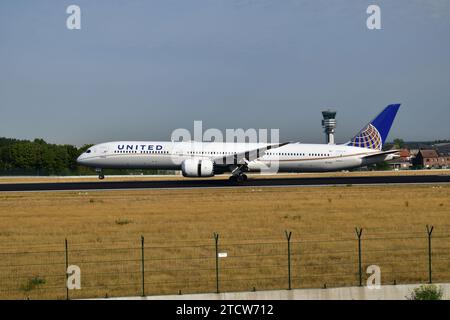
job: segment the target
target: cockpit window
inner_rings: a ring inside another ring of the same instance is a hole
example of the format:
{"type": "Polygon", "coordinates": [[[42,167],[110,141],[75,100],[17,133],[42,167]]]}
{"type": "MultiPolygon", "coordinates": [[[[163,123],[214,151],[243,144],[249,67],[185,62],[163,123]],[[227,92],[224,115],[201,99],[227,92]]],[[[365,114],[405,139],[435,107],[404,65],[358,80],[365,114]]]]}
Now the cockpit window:
{"type": "Polygon", "coordinates": [[[89,149],[85,152],[87,153],[91,153],[91,150],[89,149]]]}

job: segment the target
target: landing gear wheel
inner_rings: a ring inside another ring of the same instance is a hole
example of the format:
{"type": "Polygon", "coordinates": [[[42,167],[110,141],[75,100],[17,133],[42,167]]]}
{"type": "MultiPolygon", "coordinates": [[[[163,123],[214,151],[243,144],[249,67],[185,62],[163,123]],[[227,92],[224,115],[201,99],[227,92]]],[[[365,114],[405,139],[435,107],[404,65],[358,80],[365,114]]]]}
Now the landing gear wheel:
{"type": "Polygon", "coordinates": [[[233,175],[229,177],[229,179],[230,181],[235,183],[237,182],[239,183],[247,181],[247,176],[245,174],[241,174],[239,175],[233,175]]]}
{"type": "Polygon", "coordinates": [[[105,177],[103,173],[101,168],[96,168],[95,170],[98,175],[98,178],[101,180],[103,180],[105,177]]]}

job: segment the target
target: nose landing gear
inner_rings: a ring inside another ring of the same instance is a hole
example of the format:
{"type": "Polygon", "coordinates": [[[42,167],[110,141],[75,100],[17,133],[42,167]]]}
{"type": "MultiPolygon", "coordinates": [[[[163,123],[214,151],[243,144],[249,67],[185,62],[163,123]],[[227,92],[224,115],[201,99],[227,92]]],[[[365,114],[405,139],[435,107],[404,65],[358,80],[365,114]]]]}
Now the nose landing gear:
{"type": "Polygon", "coordinates": [[[96,168],[95,170],[98,174],[98,178],[101,180],[103,180],[105,177],[103,173],[101,168],[96,168]]]}

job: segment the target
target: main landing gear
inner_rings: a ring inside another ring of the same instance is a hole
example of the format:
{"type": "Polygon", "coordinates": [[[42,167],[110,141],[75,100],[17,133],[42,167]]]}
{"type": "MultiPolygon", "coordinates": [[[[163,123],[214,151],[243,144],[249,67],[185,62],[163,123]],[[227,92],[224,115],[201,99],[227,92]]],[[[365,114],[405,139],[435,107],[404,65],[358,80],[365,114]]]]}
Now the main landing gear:
{"type": "Polygon", "coordinates": [[[248,168],[246,164],[238,166],[232,170],[232,174],[229,179],[230,181],[231,182],[238,183],[242,183],[246,181],[247,181],[247,175],[243,172],[247,172],[248,170],[248,168]]]}
{"type": "Polygon", "coordinates": [[[98,178],[101,180],[103,180],[105,177],[103,173],[101,168],[96,168],[95,170],[98,174],[98,178]]]}
{"type": "Polygon", "coordinates": [[[243,174],[233,175],[229,177],[229,181],[234,182],[241,183],[247,181],[247,175],[242,173],[243,174]]]}

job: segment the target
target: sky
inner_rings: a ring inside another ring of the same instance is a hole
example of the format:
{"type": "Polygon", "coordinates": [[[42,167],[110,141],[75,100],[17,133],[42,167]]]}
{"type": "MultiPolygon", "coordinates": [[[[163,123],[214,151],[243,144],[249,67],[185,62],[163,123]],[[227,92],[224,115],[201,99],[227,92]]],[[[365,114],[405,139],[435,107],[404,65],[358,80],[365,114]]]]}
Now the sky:
{"type": "Polygon", "coordinates": [[[336,142],[346,142],[390,103],[402,104],[388,139],[421,140],[450,139],[450,1],[446,0],[339,0],[151,0],[147,1],[83,0],[1,0],[0,5],[0,136],[24,139],[42,138],[49,142],[79,145],[117,140],[169,140],[173,130],[179,128],[193,129],[194,120],[203,120],[203,128],[231,128],[280,129],[280,140],[323,143],[325,139],[321,125],[321,111],[331,108],[337,111],[336,142]],[[67,7],[73,3],[81,8],[81,30],[70,30],[66,27],[67,7]],[[373,3],[381,8],[381,30],[368,30],[366,8],[373,3]]]}

